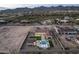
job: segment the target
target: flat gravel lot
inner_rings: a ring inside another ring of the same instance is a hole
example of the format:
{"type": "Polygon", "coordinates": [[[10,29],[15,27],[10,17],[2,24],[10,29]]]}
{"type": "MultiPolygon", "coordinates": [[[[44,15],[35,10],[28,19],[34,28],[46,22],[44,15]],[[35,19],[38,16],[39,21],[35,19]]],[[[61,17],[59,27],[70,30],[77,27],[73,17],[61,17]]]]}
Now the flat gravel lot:
{"type": "Polygon", "coordinates": [[[32,27],[26,26],[4,26],[0,27],[0,53],[18,53],[26,37],[28,33],[32,27]]]}

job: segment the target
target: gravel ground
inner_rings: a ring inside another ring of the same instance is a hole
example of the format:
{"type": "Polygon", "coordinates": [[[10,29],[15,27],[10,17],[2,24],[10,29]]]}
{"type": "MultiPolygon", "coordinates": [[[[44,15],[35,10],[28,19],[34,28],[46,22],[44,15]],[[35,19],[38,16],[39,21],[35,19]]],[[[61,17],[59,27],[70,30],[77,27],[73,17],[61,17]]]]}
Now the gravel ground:
{"type": "Polygon", "coordinates": [[[19,48],[20,49],[23,42],[31,28],[32,27],[26,26],[3,26],[1,27],[0,28],[0,53],[15,53],[19,52],[19,48]]]}

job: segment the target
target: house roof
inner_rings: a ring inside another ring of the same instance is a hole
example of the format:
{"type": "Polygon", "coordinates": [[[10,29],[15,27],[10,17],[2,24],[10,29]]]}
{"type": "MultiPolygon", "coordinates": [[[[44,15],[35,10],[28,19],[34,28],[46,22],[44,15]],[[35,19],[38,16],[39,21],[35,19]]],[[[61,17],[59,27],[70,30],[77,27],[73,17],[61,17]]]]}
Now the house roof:
{"type": "Polygon", "coordinates": [[[4,20],[0,20],[0,22],[7,22],[4,20]]]}
{"type": "Polygon", "coordinates": [[[60,20],[60,22],[68,22],[68,20],[60,20]]]}

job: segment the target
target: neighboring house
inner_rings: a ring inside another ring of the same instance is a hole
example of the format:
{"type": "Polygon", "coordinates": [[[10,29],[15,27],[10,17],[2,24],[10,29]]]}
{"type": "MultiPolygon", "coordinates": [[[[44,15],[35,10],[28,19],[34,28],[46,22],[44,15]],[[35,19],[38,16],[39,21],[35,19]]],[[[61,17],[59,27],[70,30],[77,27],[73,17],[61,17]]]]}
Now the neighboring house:
{"type": "Polygon", "coordinates": [[[66,20],[70,20],[72,18],[68,16],[65,16],[64,19],[66,20]]]}
{"type": "Polygon", "coordinates": [[[79,21],[79,19],[76,19],[76,21],[79,21]]]}
{"type": "Polygon", "coordinates": [[[46,20],[41,23],[44,25],[48,25],[52,24],[51,20],[46,20]]]}
{"type": "Polygon", "coordinates": [[[69,20],[67,20],[63,19],[65,20],[60,20],[60,23],[68,23],[69,20]]]}
{"type": "Polygon", "coordinates": [[[28,23],[30,21],[24,20],[19,21],[22,23],[28,23]]]}
{"type": "Polygon", "coordinates": [[[79,26],[79,19],[77,19],[79,18],[75,19],[74,23],[75,21],[75,24],[78,24],[79,26]]]}
{"type": "Polygon", "coordinates": [[[4,20],[0,20],[0,24],[6,24],[8,22],[4,20]]]}
{"type": "Polygon", "coordinates": [[[72,22],[72,18],[67,16],[66,16],[62,19],[58,19],[57,17],[56,21],[58,22],[55,23],[60,24],[64,24],[62,23],[66,24],[70,22],[71,20],[72,22]]]}
{"type": "Polygon", "coordinates": [[[63,20],[60,20],[61,23],[67,23],[72,19],[70,17],[66,16],[65,16],[63,20]]]}

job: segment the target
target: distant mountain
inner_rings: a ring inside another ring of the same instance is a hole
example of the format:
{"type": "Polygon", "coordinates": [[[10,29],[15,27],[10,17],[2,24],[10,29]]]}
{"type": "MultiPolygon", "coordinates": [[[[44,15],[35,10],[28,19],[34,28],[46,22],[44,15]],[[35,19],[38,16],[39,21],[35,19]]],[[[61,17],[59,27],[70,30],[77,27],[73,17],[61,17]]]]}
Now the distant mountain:
{"type": "Polygon", "coordinates": [[[57,11],[68,10],[79,10],[79,6],[63,6],[59,5],[61,6],[55,6],[47,7],[43,6],[32,8],[26,8],[28,7],[20,8],[12,9],[0,8],[1,12],[0,10],[0,13],[27,13],[32,12],[37,13],[44,12],[53,11],[57,10],[55,11],[59,10],[57,11]]]}
{"type": "Polygon", "coordinates": [[[1,7],[0,6],[0,11],[3,10],[5,10],[9,8],[1,7]]]}
{"type": "Polygon", "coordinates": [[[28,12],[32,9],[26,7],[24,8],[22,8],[10,9],[1,10],[0,13],[20,13],[18,12],[23,13],[24,12],[28,12]]]}

